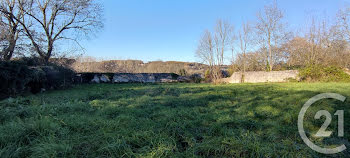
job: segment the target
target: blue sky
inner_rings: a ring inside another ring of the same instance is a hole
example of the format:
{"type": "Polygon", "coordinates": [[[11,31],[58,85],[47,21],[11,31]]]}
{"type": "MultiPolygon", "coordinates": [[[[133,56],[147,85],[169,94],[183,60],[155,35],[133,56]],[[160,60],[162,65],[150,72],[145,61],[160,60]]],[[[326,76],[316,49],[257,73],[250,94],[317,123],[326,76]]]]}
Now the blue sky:
{"type": "MultiPolygon", "coordinates": [[[[241,24],[242,20],[246,20],[254,22],[256,14],[263,6],[272,2],[271,0],[101,0],[105,9],[105,27],[94,37],[89,40],[84,40],[81,44],[86,50],[85,55],[108,59],[136,59],[146,61],[160,60],[167,61],[194,61],[198,62],[194,54],[196,49],[198,40],[204,30],[213,28],[217,19],[229,20],[237,30],[241,24]]],[[[306,24],[310,15],[334,17],[338,9],[348,4],[347,0],[279,0],[278,5],[285,13],[285,19],[288,23],[291,30],[296,30],[306,24]]]]}

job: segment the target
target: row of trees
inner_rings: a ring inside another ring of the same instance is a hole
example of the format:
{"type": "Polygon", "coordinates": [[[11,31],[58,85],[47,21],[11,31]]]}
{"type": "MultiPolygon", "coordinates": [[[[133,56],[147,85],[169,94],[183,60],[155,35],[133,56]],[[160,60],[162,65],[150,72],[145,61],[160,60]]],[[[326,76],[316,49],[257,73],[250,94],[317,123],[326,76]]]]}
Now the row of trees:
{"type": "Polygon", "coordinates": [[[201,38],[199,42],[199,45],[196,54],[200,59],[202,59],[205,64],[209,65],[209,69],[211,77],[215,80],[221,78],[221,73],[220,68],[224,65],[225,61],[225,53],[233,40],[233,36],[232,34],[234,29],[233,29],[232,25],[227,22],[220,20],[219,20],[216,25],[214,33],[213,33],[208,30],[205,31],[201,38]]]}
{"type": "Polygon", "coordinates": [[[264,70],[268,71],[284,69],[292,69],[314,64],[321,65],[330,65],[343,68],[350,67],[350,20],[350,9],[348,8],[339,10],[334,22],[329,22],[330,20],[325,18],[321,20],[315,18],[311,18],[311,23],[307,25],[302,31],[294,32],[288,30],[288,26],[284,18],[284,12],[279,8],[275,0],[272,4],[266,6],[256,14],[257,22],[243,22],[240,28],[236,31],[233,25],[226,21],[218,20],[215,29],[212,31],[206,30],[200,40],[196,54],[197,57],[210,66],[211,77],[215,80],[221,77],[216,74],[220,74],[220,68],[224,63],[223,59],[228,53],[232,54],[232,64],[237,71],[260,71],[264,70]]]}
{"type": "Polygon", "coordinates": [[[58,53],[58,45],[66,45],[66,43],[71,42],[79,45],[78,39],[82,37],[86,37],[103,27],[102,18],[103,11],[101,5],[95,0],[1,0],[0,5],[0,60],[9,60],[17,53],[18,55],[26,51],[35,52],[33,55],[40,57],[43,61],[48,62],[51,57],[56,53],[58,53]],[[60,43],[61,41],[65,41],[65,43],[60,43]]]}

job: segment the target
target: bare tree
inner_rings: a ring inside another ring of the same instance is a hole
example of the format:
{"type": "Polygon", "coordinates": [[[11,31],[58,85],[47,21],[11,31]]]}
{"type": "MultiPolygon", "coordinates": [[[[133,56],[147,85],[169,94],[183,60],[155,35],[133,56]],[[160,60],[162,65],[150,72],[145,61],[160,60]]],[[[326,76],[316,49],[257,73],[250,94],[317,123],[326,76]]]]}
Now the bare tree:
{"type": "MultiPolygon", "coordinates": [[[[257,50],[252,52],[247,52],[245,56],[246,67],[246,71],[261,71],[265,70],[266,64],[266,59],[265,55],[260,51],[266,51],[262,49],[257,50]]],[[[243,71],[243,55],[241,54],[237,54],[236,60],[234,62],[234,66],[235,64],[238,71],[243,71]]]]}
{"type": "Polygon", "coordinates": [[[337,15],[338,21],[338,25],[341,30],[342,35],[343,33],[343,38],[347,40],[349,43],[350,41],[350,8],[346,8],[344,9],[340,9],[337,15]]]}
{"type": "Polygon", "coordinates": [[[309,44],[306,55],[307,63],[308,64],[319,64],[319,60],[317,60],[321,55],[322,41],[323,43],[322,35],[321,26],[320,24],[316,24],[315,18],[313,18],[312,21],[311,28],[310,26],[309,31],[306,35],[306,39],[308,40],[309,44]]]}
{"type": "Polygon", "coordinates": [[[344,26],[341,26],[339,23],[335,25],[336,24],[329,23],[327,19],[318,20],[314,17],[312,17],[310,26],[305,27],[306,32],[303,37],[300,36],[295,38],[284,44],[284,52],[286,52],[288,57],[288,65],[293,66],[300,67],[310,65],[339,66],[337,67],[347,67],[349,58],[349,50],[348,43],[345,38],[346,34],[343,32],[344,26]]]}
{"type": "Polygon", "coordinates": [[[216,60],[217,65],[222,66],[224,63],[224,59],[225,53],[229,46],[230,46],[233,35],[233,28],[231,24],[226,21],[218,20],[215,28],[214,37],[216,60]]]}
{"type": "Polygon", "coordinates": [[[225,52],[228,51],[229,47],[232,43],[233,35],[233,29],[232,25],[227,22],[221,21],[223,20],[218,20],[213,34],[210,31],[206,30],[202,36],[199,42],[199,44],[196,52],[196,56],[202,60],[202,62],[203,62],[209,65],[209,69],[210,73],[211,76],[214,81],[215,82],[222,78],[221,70],[221,66],[223,66],[225,62],[225,52]]]}
{"type": "Polygon", "coordinates": [[[282,11],[277,7],[277,3],[276,1],[271,5],[269,5],[265,6],[263,11],[258,12],[257,16],[258,20],[258,24],[257,22],[256,27],[258,34],[259,34],[264,45],[262,46],[268,48],[267,60],[268,62],[267,64],[269,71],[272,71],[274,64],[273,56],[275,52],[273,52],[273,47],[277,47],[281,44],[282,40],[282,39],[286,37],[286,33],[284,31],[285,24],[282,22],[284,15],[282,11]]]}
{"type": "Polygon", "coordinates": [[[306,27],[304,28],[306,32],[305,32],[304,36],[298,36],[291,40],[287,42],[283,45],[284,49],[284,51],[288,54],[288,58],[287,63],[290,65],[297,66],[297,67],[316,64],[321,64],[319,63],[324,62],[321,59],[324,55],[326,47],[328,47],[326,44],[327,39],[324,25],[324,21],[322,26],[322,24],[317,22],[313,16],[311,20],[311,24],[307,25],[305,25],[306,27]]]}
{"type": "Polygon", "coordinates": [[[246,55],[247,51],[252,45],[251,46],[252,42],[251,38],[252,34],[252,29],[249,23],[247,23],[243,22],[241,28],[239,32],[238,39],[239,37],[239,50],[242,55],[243,61],[242,59],[243,65],[243,73],[242,82],[244,82],[244,77],[246,70],[247,62],[246,55]]]}
{"type": "MultiPolygon", "coordinates": [[[[62,40],[69,40],[78,43],[77,38],[80,35],[87,35],[97,30],[102,27],[102,7],[94,0],[34,0],[17,0],[19,3],[19,10],[24,13],[25,17],[21,18],[15,18],[15,20],[21,24],[27,37],[31,42],[35,50],[42,59],[47,62],[53,54],[56,42],[62,40]],[[28,21],[33,21],[33,27],[28,27],[28,21]]],[[[1,9],[2,12],[10,16],[14,16],[11,12],[1,9]]]]}
{"type": "Polygon", "coordinates": [[[0,3],[0,8],[5,12],[11,14],[5,14],[2,12],[0,21],[1,33],[1,47],[2,49],[0,53],[1,53],[1,58],[4,60],[10,60],[12,57],[14,53],[20,34],[21,30],[19,22],[15,19],[19,19],[23,18],[23,13],[18,7],[18,2],[15,0],[2,0],[0,3]]]}
{"type": "Polygon", "coordinates": [[[214,44],[212,35],[210,31],[206,30],[202,36],[199,42],[198,48],[197,48],[196,52],[196,56],[204,63],[208,65],[209,65],[210,71],[212,71],[214,66],[217,64],[215,64],[214,55],[214,44]]]}
{"type": "Polygon", "coordinates": [[[322,23],[321,28],[321,37],[322,59],[321,63],[322,62],[326,65],[331,65],[340,67],[345,68],[349,66],[350,52],[349,48],[350,36],[350,31],[348,30],[347,30],[349,22],[343,21],[343,23],[339,23],[339,21],[336,21],[336,23],[331,23],[325,18],[322,23]]]}
{"type": "Polygon", "coordinates": [[[288,55],[287,54],[288,58],[287,63],[289,66],[298,66],[296,67],[304,66],[308,61],[308,57],[307,59],[308,53],[307,51],[309,47],[309,43],[307,39],[303,37],[295,37],[295,38],[287,43],[285,43],[283,47],[284,47],[285,50],[284,50],[288,55]]]}
{"type": "Polygon", "coordinates": [[[216,58],[213,59],[216,59],[216,66],[214,67],[214,71],[212,71],[212,76],[215,82],[222,78],[221,66],[223,66],[225,62],[225,54],[228,50],[232,43],[234,39],[234,37],[233,33],[234,29],[232,25],[229,22],[221,20],[218,20],[215,28],[214,37],[215,54],[216,58]]]}

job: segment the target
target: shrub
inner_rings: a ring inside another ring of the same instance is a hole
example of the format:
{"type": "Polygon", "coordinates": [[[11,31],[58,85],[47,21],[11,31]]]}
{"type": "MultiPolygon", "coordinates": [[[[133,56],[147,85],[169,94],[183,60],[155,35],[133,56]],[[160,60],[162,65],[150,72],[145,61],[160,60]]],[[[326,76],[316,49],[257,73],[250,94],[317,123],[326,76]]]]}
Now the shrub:
{"type": "Polygon", "coordinates": [[[45,86],[47,88],[54,89],[58,89],[68,87],[73,83],[73,79],[75,75],[75,72],[68,68],[62,66],[56,65],[54,66],[48,66],[38,67],[40,68],[45,72],[45,76],[47,80],[47,82],[45,86]]]}
{"type": "Polygon", "coordinates": [[[187,73],[185,69],[180,69],[179,71],[179,75],[182,76],[187,76],[187,73]]]}
{"type": "Polygon", "coordinates": [[[350,82],[350,75],[349,75],[346,73],[340,68],[332,66],[312,65],[307,66],[307,67],[300,69],[299,74],[300,79],[303,81],[316,82],[314,81],[325,82],[350,82]]]}
{"type": "Polygon", "coordinates": [[[72,84],[72,80],[75,74],[74,72],[68,68],[50,63],[48,65],[50,66],[39,66],[43,64],[38,60],[34,58],[33,59],[27,58],[11,61],[4,61],[0,62],[0,99],[8,97],[13,96],[27,92],[37,93],[43,89],[56,89],[68,87],[72,84]]]}
{"type": "Polygon", "coordinates": [[[230,76],[232,76],[237,70],[235,66],[230,66],[228,70],[229,77],[230,76]]]}
{"type": "MultiPolygon", "coordinates": [[[[21,62],[27,66],[43,66],[47,64],[47,63],[44,62],[43,59],[36,57],[22,57],[24,58],[17,59],[14,61],[21,62]]],[[[49,62],[48,64],[50,64],[49,62]]]]}
{"type": "Polygon", "coordinates": [[[176,80],[176,79],[180,76],[174,73],[169,74],[171,75],[172,79],[176,80]]]}
{"type": "Polygon", "coordinates": [[[10,62],[6,61],[2,61],[4,62],[0,62],[0,80],[1,84],[0,85],[0,98],[2,98],[14,95],[22,92],[26,89],[26,85],[33,80],[40,78],[41,77],[35,77],[36,74],[38,74],[38,73],[34,73],[33,70],[29,69],[29,67],[25,65],[26,64],[22,61],[12,61],[10,62]]]}
{"type": "Polygon", "coordinates": [[[201,83],[203,79],[202,78],[200,74],[194,74],[190,76],[191,81],[194,83],[201,83]]]}
{"type": "Polygon", "coordinates": [[[212,75],[210,70],[209,69],[205,71],[205,73],[204,77],[206,82],[211,82],[212,78],[212,75]]]}

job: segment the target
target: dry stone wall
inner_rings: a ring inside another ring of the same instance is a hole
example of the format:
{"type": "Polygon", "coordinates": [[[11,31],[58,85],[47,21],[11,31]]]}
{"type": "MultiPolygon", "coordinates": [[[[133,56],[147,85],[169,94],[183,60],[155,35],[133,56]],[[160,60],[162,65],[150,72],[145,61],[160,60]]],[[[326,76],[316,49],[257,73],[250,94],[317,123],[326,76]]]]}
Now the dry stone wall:
{"type": "Polygon", "coordinates": [[[77,74],[76,78],[74,79],[76,83],[163,83],[182,82],[191,82],[190,78],[171,73],[114,73],[116,74],[110,73],[80,73],[82,74],[77,74]]]}

